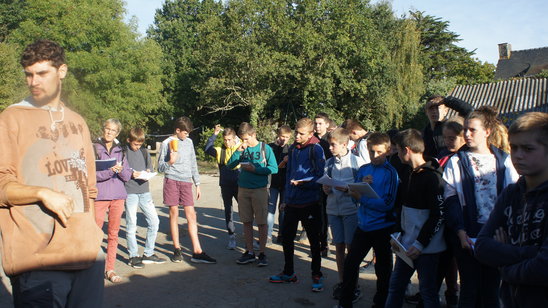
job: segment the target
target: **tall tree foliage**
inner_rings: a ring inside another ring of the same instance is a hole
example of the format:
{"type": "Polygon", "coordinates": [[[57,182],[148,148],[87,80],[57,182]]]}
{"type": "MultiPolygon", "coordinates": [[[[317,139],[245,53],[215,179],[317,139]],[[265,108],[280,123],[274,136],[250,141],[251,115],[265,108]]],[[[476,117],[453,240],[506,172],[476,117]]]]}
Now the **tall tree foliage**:
{"type": "Polygon", "coordinates": [[[410,11],[410,18],[416,22],[417,27],[421,34],[421,54],[420,61],[424,69],[424,74],[427,81],[451,78],[458,84],[465,84],[484,83],[493,81],[495,66],[486,62],[483,63],[473,57],[475,51],[469,51],[462,47],[456,45],[460,40],[459,35],[449,30],[449,22],[420,11],[410,11]]]}
{"type": "Polygon", "coordinates": [[[419,100],[416,91],[410,91],[402,97],[403,89],[413,89],[417,80],[422,80],[416,61],[418,41],[408,43],[403,41],[413,38],[413,28],[396,21],[390,10],[382,9],[359,0],[340,1],[284,0],[261,1],[255,0],[230,0],[222,3],[210,0],[180,0],[166,2],[161,10],[157,11],[154,27],[149,30],[149,35],[162,46],[166,59],[166,90],[176,105],[176,112],[194,112],[201,115],[200,120],[207,121],[209,115],[223,115],[236,121],[249,120],[255,124],[267,118],[282,122],[289,117],[311,116],[317,112],[323,111],[340,120],[346,117],[357,117],[370,128],[384,129],[398,123],[411,109],[398,106],[419,100]],[[398,74],[409,71],[415,78],[398,78],[398,74]],[[388,14],[389,20],[377,17],[380,11],[388,14]],[[407,34],[394,40],[406,26],[407,34]],[[403,82],[412,82],[401,86],[400,92],[393,89],[403,82]],[[393,99],[385,99],[392,94],[393,99]]]}
{"type": "MultiPolygon", "coordinates": [[[[39,38],[45,38],[57,41],[66,49],[69,75],[64,85],[64,99],[87,119],[92,130],[98,132],[101,124],[105,119],[113,117],[119,118],[125,126],[162,122],[161,111],[167,106],[161,92],[162,87],[161,50],[153,40],[138,40],[135,26],[126,24],[123,20],[124,9],[122,0],[30,0],[12,2],[24,2],[24,14],[11,18],[12,24],[8,27],[3,29],[6,42],[18,47],[18,54],[28,44],[39,38]]],[[[14,5],[8,6],[0,6],[0,10],[13,10],[18,7],[14,5]]],[[[11,11],[0,11],[2,17],[11,11]]]]}

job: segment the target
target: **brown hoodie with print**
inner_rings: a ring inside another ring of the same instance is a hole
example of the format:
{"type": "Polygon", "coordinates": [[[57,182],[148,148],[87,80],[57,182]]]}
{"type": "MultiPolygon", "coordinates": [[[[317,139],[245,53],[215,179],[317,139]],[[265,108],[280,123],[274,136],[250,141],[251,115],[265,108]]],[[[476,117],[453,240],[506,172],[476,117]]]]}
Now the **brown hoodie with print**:
{"type": "Polygon", "coordinates": [[[82,117],[64,106],[56,111],[35,107],[28,99],[5,109],[0,115],[0,228],[2,240],[1,253],[5,273],[10,276],[34,270],[78,270],[90,267],[99,255],[103,233],[97,226],[94,219],[93,201],[97,194],[96,185],[94,155],[89,130],[82,117]],[[26,185],[46,187],[72,197],[74,201],[74,210],[65,228],[61,225],[54,214],[50,212],[40,203],[15,206],[6,198],[5,187],[10,181],[26,185]]]}

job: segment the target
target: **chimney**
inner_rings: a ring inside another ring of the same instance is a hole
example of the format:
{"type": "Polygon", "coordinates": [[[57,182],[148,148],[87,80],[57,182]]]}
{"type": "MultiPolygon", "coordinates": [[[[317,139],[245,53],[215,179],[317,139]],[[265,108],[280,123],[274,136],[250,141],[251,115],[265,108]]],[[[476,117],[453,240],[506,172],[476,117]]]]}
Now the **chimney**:
{"type": "Polygon", "coordinates": [[[498,44],[499,54],[499,60],[506,59],[510,59],[511,55],[511,44],[507,43],[500,43],[502,44],[498,44]]]}

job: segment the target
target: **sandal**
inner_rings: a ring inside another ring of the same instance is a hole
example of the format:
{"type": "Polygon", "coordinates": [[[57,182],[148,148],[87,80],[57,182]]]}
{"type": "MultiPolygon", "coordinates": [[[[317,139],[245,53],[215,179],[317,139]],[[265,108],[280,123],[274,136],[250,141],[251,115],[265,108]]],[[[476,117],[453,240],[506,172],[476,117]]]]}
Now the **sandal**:
{"type": "Polygon", "coordinates": [[[105,272],[105,279],[106,279],[112,283],[119,283],[122,281],[122,277],[118,276],[114,270],[110,270],[105,272]]]}

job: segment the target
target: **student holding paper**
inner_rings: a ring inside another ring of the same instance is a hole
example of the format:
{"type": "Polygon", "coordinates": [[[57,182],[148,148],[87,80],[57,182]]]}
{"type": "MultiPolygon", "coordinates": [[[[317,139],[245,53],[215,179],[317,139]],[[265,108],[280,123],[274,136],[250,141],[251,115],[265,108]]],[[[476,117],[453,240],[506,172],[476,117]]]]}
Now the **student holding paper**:
{"type": "Polygon", "coordinates": [[[446,248],[443,232],[444,227],[443,214],[443,187],[442,172],[436,160],[426,161],[423,156],[424,144],[421,133],[414,129],[408,129],[397,134],[394,140],[400,160],[413,168],[407,187],[404,188],[402,198],[402,210],[400,220],[400,224],[402,232],[399,241],[400,245],[393,244],[394,250],[400,253],[405,248],[405,255],[413,261],[412,266],[405,262],[407,258],[398,257],[391,278],[388,298],[385,307],[402,307],[407,285],[415,270],[418,272],[419,288],[424,307],[428,308],[432,307],[436,308],[440,306],[437,285],[437,269],[440,255],[446,248]]]}
{"type": "Polygon", "coordinates": [[[145,140],[145,131],[141,128],[136,127],[131,129],[127,140],[128,144],[123,149],[132,172],[132,176],[130,180],[124,184],[128,194],[125,205],[126,209],[126,219],[127,227],[126,234],[127,246],[129,257],[129,265],[135,268],[142,268],[146,264],[161,264],[166,262],[166,259],[157,256],[154,252],[156,238],[159,225],[159,219],[152,198],[149,187],[149,182],[144,180],[138,179],[143,171],[149,172],[153,169],[150,155],[146,149],[141,147],[145,140]],[[138,249],[136,237],[137,221],[137,212],[138,206],[145,216],[147,224],[147,233],[144,252],[141,258],[138,253],[138,249]]]}
{"type": "Polygon", "coordinates": [[[390,244],[390,235],[395,224],[394,205],[398,183],[398,176],[396,171],[385,158],[390,152],[390,139],[388,135],[381,133],[372,133],[367,140],[367,148],[371,162],[359,168],[356,178],[356,182],[367,182],[381,198],[370,198],[350,190],[352,197],[360,202],[358,211],[359,223],[353,236],[348,255],[345,260],[341,296],[339,300],[339,307],[352,307],[352,303],[359,299],[360,294],[356,292],[360,264],[372,247],[376,256],[375,273],[377,277],[376,290],[373,300],[373,307],[384,307],[387,295],[392,267],[392,254],[390,244]]]}
{"type": "Polygon", "coordinates": [[[333,237],[333,242],[336,248],[336,260],[339,277],[339,282],[334,288],[333,297],[339,300],[343,278],[344,261],[358,223],[358,218],[357,213],[358,209],[356,201],[352,199],[349,193],[347,183],[353,183],[359,169],[364,163],[361,157],[352,154],[348,149],[349,135],[348,131],[342,128],[337,128],[328,136],[329,147],[333,157],[329,158],[326,162],[325,174],[334,180],[333,186],[323,185],[322,187],[324,192],[327,196],[327,203],[326,208],[329,224],[333,237]]]}
{"type": "Polygon", "coordinates": [[[319,143],[319,139],[313,135],[314,123],[310,118],[302,118],[296,123],[295,134],[295,142],[289,149],[289,157],[286,169],[286,181],[284,201],[285,207],[285,215],[283,225],[283,247],[285,263],[283,272],[270,277],[270,283],[294,282],[298,281],[294,269],[294,241],[299,220],[303,226],[306,232],[310,245],[312,260],[311,266],[312,282],[312,292],[318,292],[323,291],[323,275],[321,271],[321,256],[320,237],[321,219],[320,196],[320,185],[316,182],[324,173],[325,160],[323,150],[319,143]]]}

